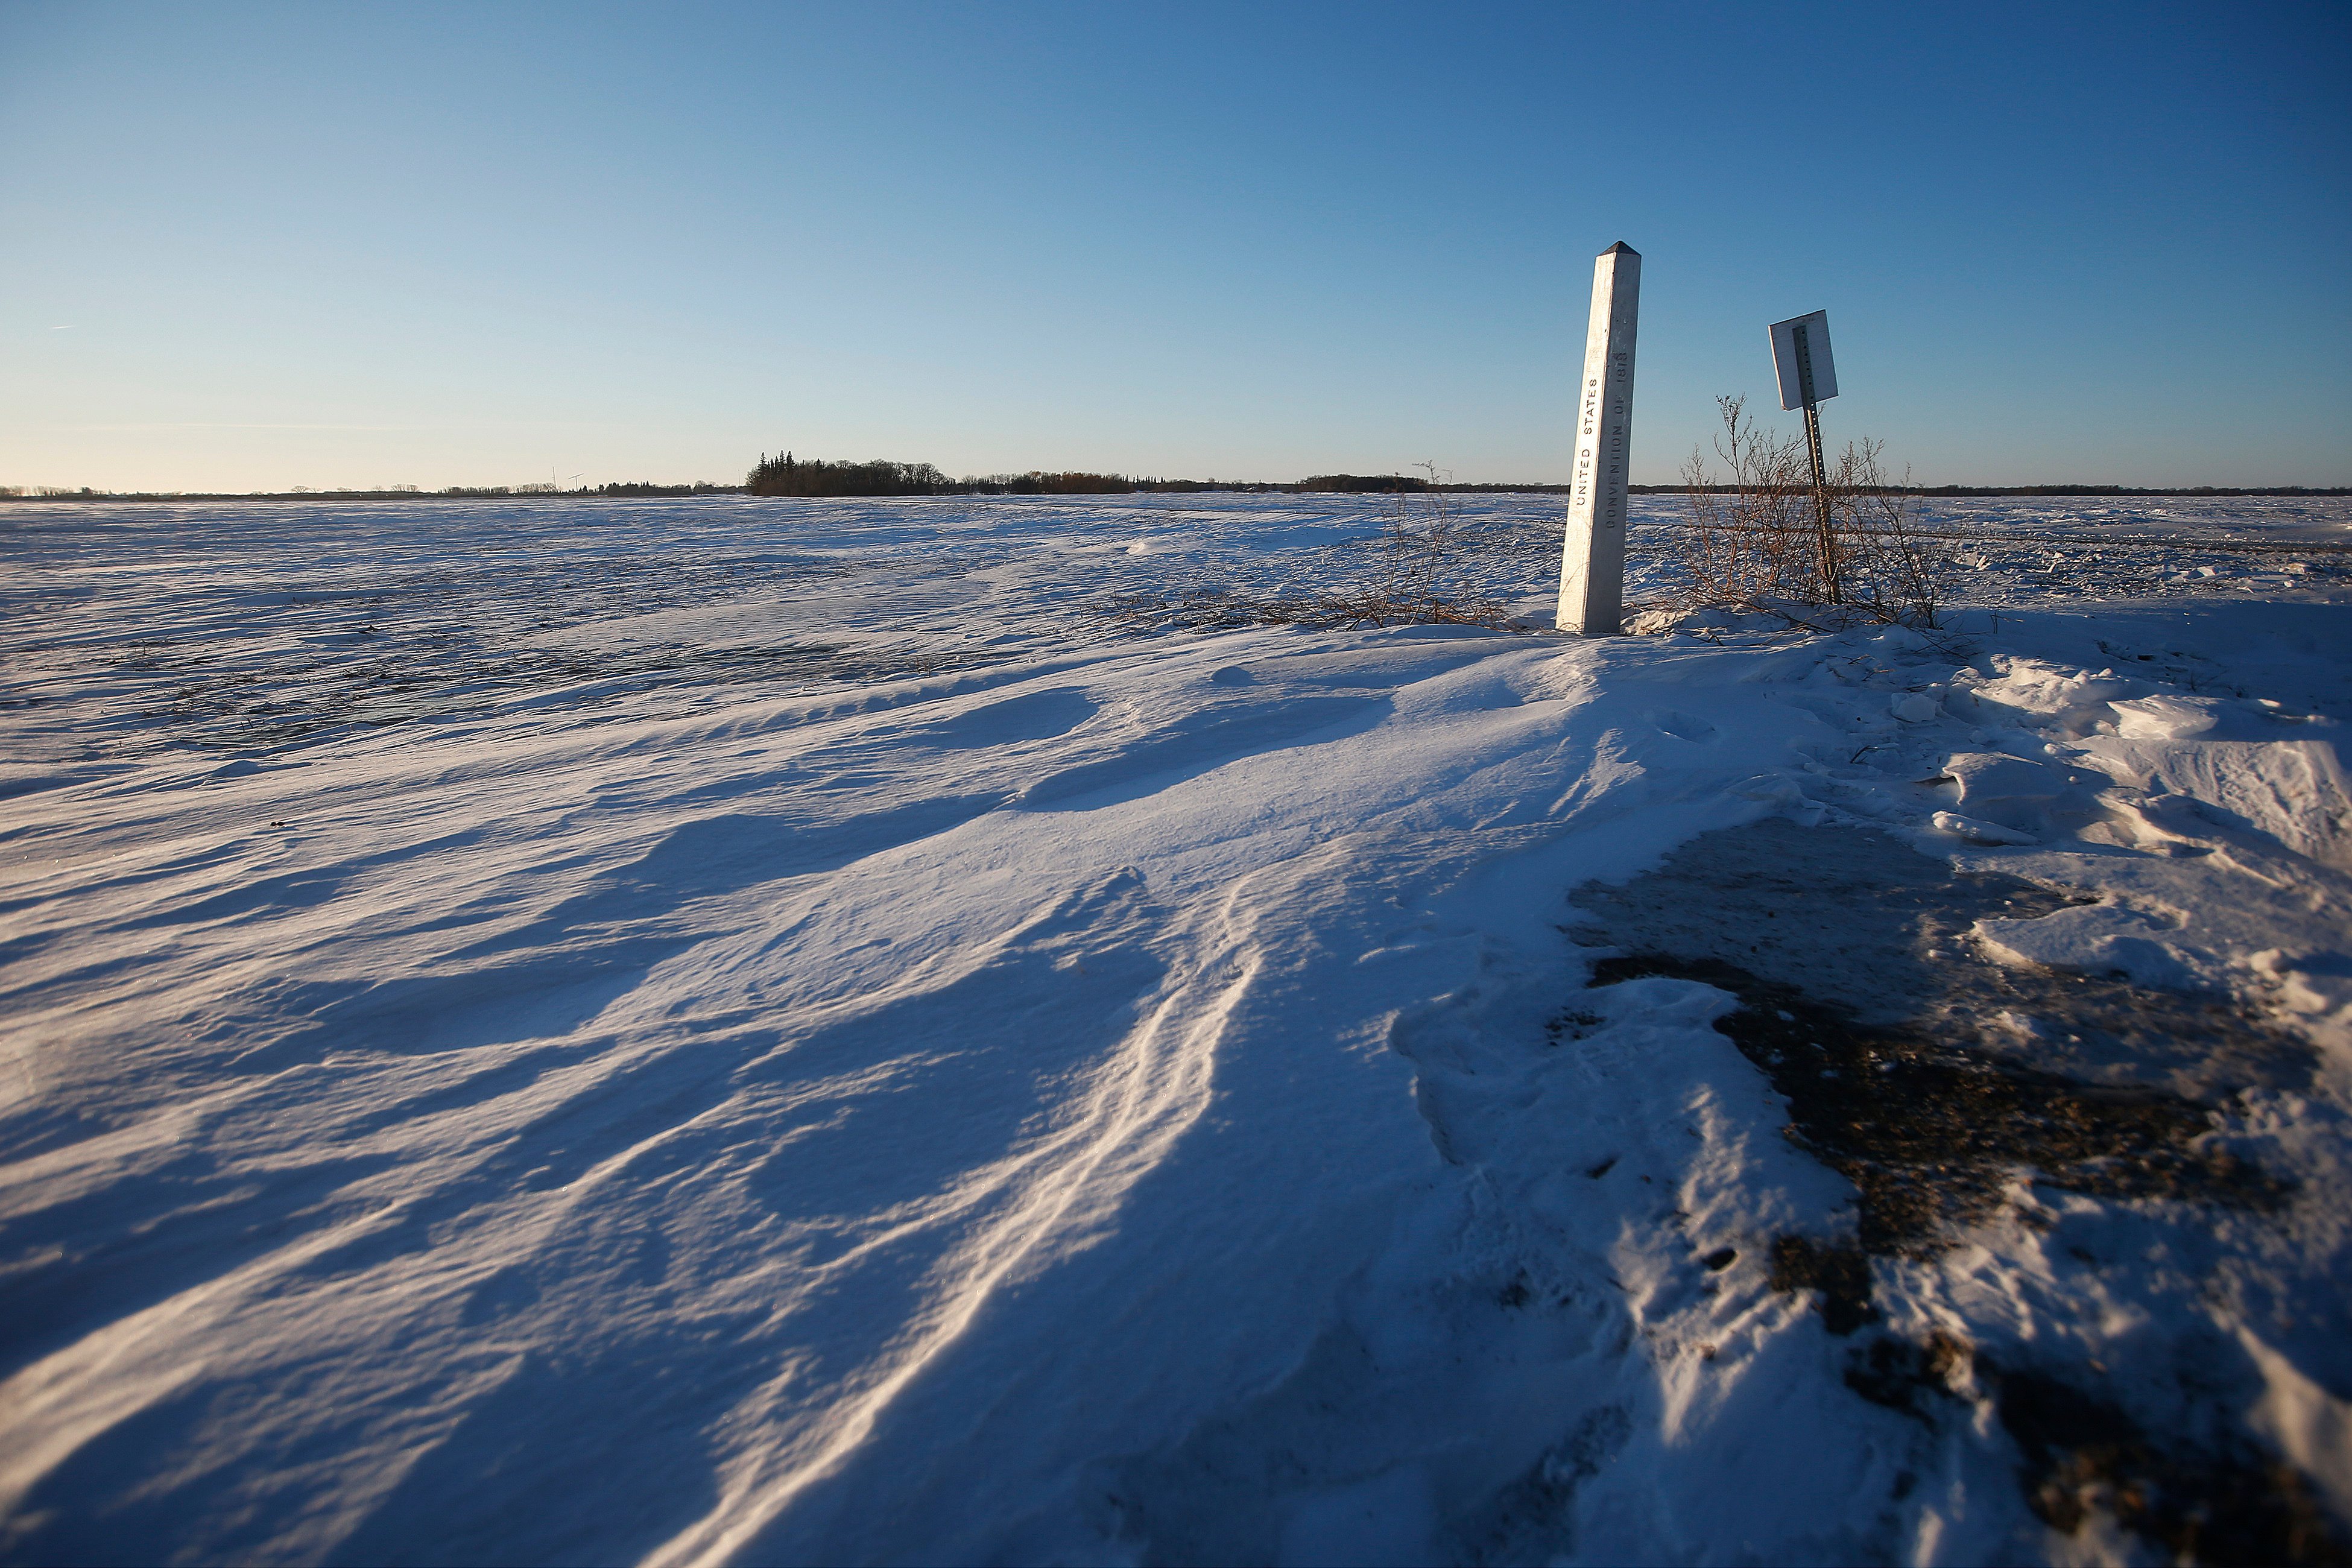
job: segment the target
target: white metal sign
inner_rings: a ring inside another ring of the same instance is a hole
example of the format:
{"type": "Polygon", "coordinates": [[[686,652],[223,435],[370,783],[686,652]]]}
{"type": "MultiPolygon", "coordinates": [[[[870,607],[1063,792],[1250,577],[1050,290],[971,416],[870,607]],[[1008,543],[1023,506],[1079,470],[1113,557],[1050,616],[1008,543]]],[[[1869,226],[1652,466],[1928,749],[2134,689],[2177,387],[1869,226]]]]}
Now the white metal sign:
{"type": "Polygon", "coordinates": [[[1774,324],[1769,328],[1782,408],[1788,411],[1808,406],[1838,395],[1825,310],[1819,310],[1774,324]]]}
{"type": "Polygon", "coordinates": [[[1621,241],[1596,259],[1583,377],[1578,391],[1576,456],[1565,534],[1556,624],[1560,630],[1592,635],[1616,634],[1621,628],[1626,539],[1628,468],[1641,257],[1621,241]]]}

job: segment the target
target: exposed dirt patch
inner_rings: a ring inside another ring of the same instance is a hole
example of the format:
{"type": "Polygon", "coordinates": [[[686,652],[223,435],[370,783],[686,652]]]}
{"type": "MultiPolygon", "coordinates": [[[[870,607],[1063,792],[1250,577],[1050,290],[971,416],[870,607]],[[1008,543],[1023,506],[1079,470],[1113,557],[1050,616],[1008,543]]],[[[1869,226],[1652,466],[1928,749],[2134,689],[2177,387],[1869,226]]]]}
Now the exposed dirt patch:
{"type": "Polygon", "coordinates": [[[2071,1534],[2095,1511],[2109,1511],[2122,1526],[2170,1549],[2177,1562],[2262,1564],[2352,1563],[2295,1469],[2241,1445],[2185,1450],[2153,1438],[2113,1404],[2038,1371],[1984,1368],[2002,1424],[2020,1446],[2028,1502],[2042,1519],[2071,1534]]]}
{"type": "Polygon", "coordinates": [[[1981,1057],[2094,1084],[2153,1088],[2212,1106],[2248,1085],[2300,1090],[2309,1083],[2314,1058],[2307,1046],[2267,1027],[2226,999],[2154,991],[2109,976],[2064,973],[1990,963],[1970,933],[1980,919],[2032,919],[2090,900],[2006,875],[1961,873],[1883,833],[1803,826],[1775,819],[1699,837],[1654,870],[1621,888],[1592,884],[1576,890],[1580,941],[1682,961],[1714,960],[1836,1009],[1853,1026],[1902,1031],[1981,1057]]]}
{"type": "Polygon", "coordinates": [[[1870,1300],[1872,1289],[1869,1259],[1860,1247],[1820,1243],[1799,1236],[1782,1236],[1774,1240],[1770,1288],[1781,1291],[1817,1289],[1819,1308],[1831,1332],[1847,1335],[1879,1317],[1870,1300]]]}
{"type": "MultiPolygon", "coordinates": [[[[1617,949],[1594,963],[1593,985],[1657,975],[1706,983],[1739,1001],[1716,1025],[1788,1101],[1790,1138],[1849,1179],[1858,1193],[1856,1229],[1849,1240],[1783,1236],[1772,1243],[1771,1286],[1810,1292],[1831,1331],[1853,1338],[1844,1380],[1862,1397],[1935,1426],[1965,1399],[1993,1411],[2017,1447],[2025,1500],[2051,1526],[2070,1533],[2102,1513],[2179,1563],[2352,1563],[2305,1481],[2209,1399],[2210,1430],[2152,1433],[2097,1389],[2110,1385],[2105,1367],[1999,1366],[1964,1342],[1938,1332],[1924,1343],[1874,1331],[1873,1258],[1929,1258],[1999,1211],[2019,1178],[2108,1199],[2157,1199],[2261,1211],[2282,1205],[2289,1186],[2223,1148],[2216,1128],[2239,1091],[2252,1085],[2302,1087],[2314,1070],[2312,1051],[2221,1000],[2150,992],[2116,979],[2006,967],[1990,960],[1969,935],[1979,919],[2034,919],[2077,899],[2012,877],[1961,874],[1883,834],[1769,823],[1704,836],[1627,887],[1580,889],[1578,940],[1617,949]]],[[[1551,1033],[1556,1047],[1584,1031],[1566,1014],[1551,1033]]]]}
{"type": "Polygon", "coordinates": [[[2053,1527],[2071,1535],[2098,1513],[2165,1549],[2179,1563],[2352,1565],[2352,1555],[2297,1470],[2225,1432],[2192,1441],[2152,1435],[2113,1401],[2036,1369],[1997,1365],[1958,1339],[1937,1333],[1924,1346],[1890,1336],[1879,1336],[1851,1356],[1843,1381],[1864,1398],[1932,1424],[1944,1407],[1956,1410],[1964,1389],[1982,1390],[2019,1450],[2021,1485],[2032,1511],[2053,1527]]]}
{"type": "MultiPolygon", "coordinates": [[[[1880,833],[1798,826],[1776,819],[1703,836],[1628,886],[1579,889],[1577,937],[1619,949],[1593,964],[1595,986],[1653,974],[1697,981],[1733,994],[1741,1005],[1716,1024],[1789,1101],[1791,1137],[1851,1180],[1859,1191],[1859,1254],[1931,1256],[1961,1226],[1989,1218],[2018,1175],[2101,1197],[2189,1200],[2265,1209],[2285,1195],[2279,1181],[2237,1159],[2211,1137],[2218,1113],[2248,1083],[2301,1086],[2313,1071],[2310,1047],[2265,1027],[2224,1001],[2151,991],[2117,980],[2019,968],[1990,961],[1969,934],[1980,918],[2031,918],[2066,908],[2079,897],[2007,876],[1961,873],[1880,833]]],[[[1866,1288],[1819,1242],[1792,1239],[1775,1273],[1824,1290],[1824,1304],[1866,1288]]],[[[1862,1321],[1849,1304],[1836,1309],[1841,1321],[1862,1321]]]]}
{"type": "Polygon", "coordinates": [[[2246,1081],[2304,1083],[2311,1072],[2311,1051],[2216,1000],[2148,991],[2124,982],[2000,965],[1978,952],[1968,933],[1983,917],[2028,918],[2068,907],[2074,897],[2009,876],[1959,873],[1881,833],[1796,826],[1775,819],[1700,837],[1653,872],[1622,888],[1581,888],[1580,940],[1610,942],[1621,951],[1594,963],[1595,986],[1651,975],[1702,982],[1734,994],[1741,1005],[1716,1023],[1789,1102],[1789,1135],[1853,1183],[1860,1195],[1855,1251],[1786,1237],[1775,1260],[1775,1279],[1822,1291],[1823,1310],[1848,1331],[1868,1319],[1867,1256],[1932,1256],[1963,1226],[1990,1218],[2021,1173],[2049,1185],[2109,1198],[2163,1198],[2267,1209],[2286,1195],[2282,1183],[2217,1145],[2217,1112],[2246,1081]],[[2028,1015],[2043,1026],[2021,1037],[2012,1021],[2028,1015]]]}
{"type": "MultiPolygon", "coordinates": [[[[1791,1135],[1859,1189],[1859,1252],[1926,1256],[1942,1248],[1958,1226],[1990,1217],[2018,1172],[2030,1170],[2045,1184],[2110,1197],[2189,1199],[2260,1207],[2275,1205],[2284,1191],[2275,1180],[2210,1143],[2211,1112],[2165,1089],[2088,1084],[1944,1046],[1919,1027],[1863,1026],[1850,1008],[1822,1001],[1717,959],[1637,952],[1598,962],[1595,985],[1654,974],[1702,982],[1738,995],[1743,1005],[1716,1023],[1789,1102],[1791,1135]]],[[[1830,1250],[1814,1247],[1811,1262],[1775,1266],[1790,1276],[1830,1269],[1830,1250]]]]}

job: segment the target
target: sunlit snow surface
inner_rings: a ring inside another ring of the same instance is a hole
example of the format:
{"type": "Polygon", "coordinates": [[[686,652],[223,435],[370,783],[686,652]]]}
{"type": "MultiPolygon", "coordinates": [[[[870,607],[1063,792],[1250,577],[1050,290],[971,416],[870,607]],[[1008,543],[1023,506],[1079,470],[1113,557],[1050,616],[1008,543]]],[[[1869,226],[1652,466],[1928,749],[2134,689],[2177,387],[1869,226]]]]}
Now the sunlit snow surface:
{"type": "MultiPolygon", "coordinates": [[[[1724,994],[1665,978],[1586,991],[1569,892],[1641,873],[1693,836],[1767,817],[1896,831],[1930,854],[2083,894],[2056,915],[1980,925],[1985,952],[2234,995],[2316,1046],[2310,1082],[2233,1100],[2216,1134],[2295,1190],[2269,1215],[2021,1187],[2012,1210],[1935,1258],[1877,1265],[1889,1331],[1952,1333],[2011,1361],[2116,1370],[2107,1395],[2155,1424],[2188,1409],[2352,1516],[2352,843],[2338,740],[2352,711],[2345,501],[1946,502],[1932,520],[1966,533],[1957,640],[1727,633],[1599,640],[1454,628],[1197,630],[1180,607],[1308,592],[1363,570],[1376,499],[1221,495],[981,500],[34,505],[0,510],[5,1045],[0,1043],[0,1553],[23,1562],[1579,1562],[2121,1559],[2147,1548],[2097,1519],[2064,1537],[2027,1510],[2001,1426],[1961,1398],[1930,1420],[1864,1400],[1846,1383],[1854,1346],[1765,1275],[1773,1236],[1836,1236],[1851,1193],[1782,1136],[1782,1103],[1711,1022],[1724,994]]],[[[1555,498],[1465,497],[1485,578],[1538,628],[1557,557],[1555,498]]],[[[1676,502],[1644,497],[1635,548],[1654,547],[1676,502]]],[[[1645,555],[1633,597],[1672,585],[1645,555]]]]}

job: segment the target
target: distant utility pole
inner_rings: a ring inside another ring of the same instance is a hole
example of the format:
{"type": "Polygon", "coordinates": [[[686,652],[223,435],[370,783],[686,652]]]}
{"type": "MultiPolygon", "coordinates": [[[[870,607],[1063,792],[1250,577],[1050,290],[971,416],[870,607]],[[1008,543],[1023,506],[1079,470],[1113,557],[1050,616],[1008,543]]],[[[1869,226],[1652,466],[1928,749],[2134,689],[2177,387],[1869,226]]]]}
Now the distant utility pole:
{"type": "Polygon", "coordinates": [[[1579,389],[1575,468],[1565,532],[1556,624],[1559,629],[1588,635],[1612,635],[1621,631],[1627,520],[1628,470],[1641,256],[1621,241],[1596,258],[1583,378],[1579,389]]]}
{"type": "Polygon", "coordinates": [[[1832,526],[1818,403],[1838,395],[1825,310],[1775,323],[1769,328],[1782,409],[1802,408],[1804,412],[1822,573],[1834,592],[1839,576],[1834,531],[1832,526]]]}

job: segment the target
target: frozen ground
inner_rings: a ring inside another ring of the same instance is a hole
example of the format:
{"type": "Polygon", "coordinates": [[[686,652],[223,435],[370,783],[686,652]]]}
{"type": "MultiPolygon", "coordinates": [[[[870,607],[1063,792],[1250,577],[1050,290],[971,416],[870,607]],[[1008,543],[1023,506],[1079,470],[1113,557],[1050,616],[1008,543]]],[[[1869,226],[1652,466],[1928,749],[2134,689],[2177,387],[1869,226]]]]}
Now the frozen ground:
{"type": "MultiPolygon", "coordinates": [[[[1338,1563],[2344,1560],[2351,1507],[2352,823],[2338,740],[2352,711],[2352,507],[2342,501],[1948,502],[1969,601],[1952,636],[1714,634],[1587,641],[1463,629],[1193,628],[1239,600],[1326,585],[1360,567],[1377,501],[1215,495],[1069,500],[9,507],[0,513],[0,1555],[10,1561],[1338,1563]]],[[[1540,623],[1556,500],[1469,498],[1495,589],[1540,623]]],[[[1637,547],[1663,539],[1674,501],[1646,497],[1637,547]]]]}

